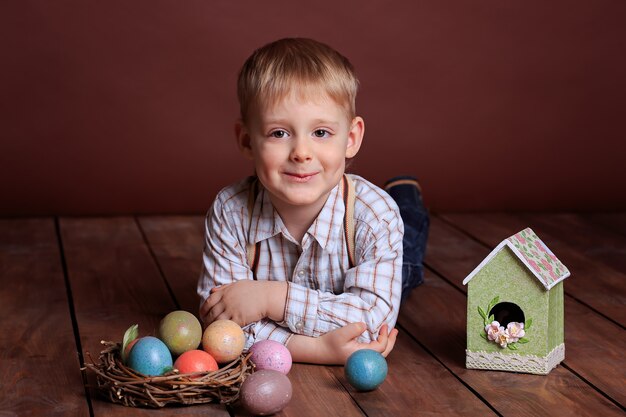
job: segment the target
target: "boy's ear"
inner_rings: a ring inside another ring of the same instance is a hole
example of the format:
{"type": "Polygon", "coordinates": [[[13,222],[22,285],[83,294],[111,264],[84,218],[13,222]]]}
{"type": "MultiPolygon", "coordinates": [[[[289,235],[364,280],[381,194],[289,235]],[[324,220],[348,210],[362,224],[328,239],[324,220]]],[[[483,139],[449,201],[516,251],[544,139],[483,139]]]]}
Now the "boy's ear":
{"type": "Polygon", "coordinates": [[[360,148],[363,138],[364,134],[364,120],[360,117],[356,116],[352,121],[352,124],[348,136],[348,141],[346,151],[346,158],[353,158],[358,152],[360,148]]]}
{"type": "Polygon", "coordinates": [[[243,155],[249,159],[253,159],[253,155],[250,136],[246,127],[242,121],[238,120],[235,125],[235,134],[238,146],[243,155]]]}

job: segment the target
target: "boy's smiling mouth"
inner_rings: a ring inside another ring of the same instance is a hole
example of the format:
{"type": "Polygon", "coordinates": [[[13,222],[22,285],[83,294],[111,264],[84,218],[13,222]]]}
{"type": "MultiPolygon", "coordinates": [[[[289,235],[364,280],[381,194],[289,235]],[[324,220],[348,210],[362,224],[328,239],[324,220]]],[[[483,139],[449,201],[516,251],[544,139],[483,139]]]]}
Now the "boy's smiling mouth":
{"type": "Polygon", "coordinates": [[[286,175],[289,180],[296,182],[307,182],[313,178],[314,176],[318,174],[318,172],[304,173],[299,173],[285,172],[282,174],[286,175]]]}

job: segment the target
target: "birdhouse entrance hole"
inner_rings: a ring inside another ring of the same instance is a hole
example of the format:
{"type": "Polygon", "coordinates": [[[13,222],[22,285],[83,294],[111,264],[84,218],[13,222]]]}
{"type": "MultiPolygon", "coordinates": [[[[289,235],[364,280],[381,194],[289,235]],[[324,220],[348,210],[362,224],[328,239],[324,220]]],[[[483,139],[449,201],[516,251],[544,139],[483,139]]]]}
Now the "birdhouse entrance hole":
{"type": "Polygon", "coordinates": [[[509,302],[502,302],[495,305],[489,312],[489,316],[494,315],[494,320],[499,322],[501,326],[505,327],[511,322],[525,323],[525,317],[523,312],[521,308],[517,305],[513,303],[509,302]]]}

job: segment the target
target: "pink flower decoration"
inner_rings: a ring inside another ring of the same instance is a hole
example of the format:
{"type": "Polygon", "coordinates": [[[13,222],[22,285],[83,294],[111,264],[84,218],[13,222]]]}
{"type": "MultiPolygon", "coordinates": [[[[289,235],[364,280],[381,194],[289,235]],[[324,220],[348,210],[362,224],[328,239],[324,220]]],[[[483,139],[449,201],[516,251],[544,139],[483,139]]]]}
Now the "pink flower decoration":
{"type": "Polygon", "coordinates": [[[553,267],[551,263],[550,263],[544,258],[545,259],[541,259],[541,263],[545,266],[548,271],[552,271],[553,269],[553,267]]]}
{"type": "Polygon", "coordinates": [[[553,272],[555,271],[549,270],[549,274],[552,279],[553,280],[557,280],[558,278],[558,276],[553,272]]]}
{"type": "Polygon", "coordinates": [[[536,262],[530,259],[528,259],[528,261],[531,266],[535,271],[540,272],[540,269],[536,262]]]}
{"type": "Polygon", "coordinates": [[[524,245],[526,244],[526,240],[520,235],[516,235],[516,238],[520,243],[524,245]]]}
{"type": "Polygon", "coordinates": [[[546,252],[545,248],[543,246],[541,241],[540,240],[536,240],[534,243],[537,248],[542,252],[546,252]]]}
{"type": "Polygon", "coordinates": [[[508,335],[508,339],[509,343],[514,343],[516,342],[525,335],[524,327],[523,323],[514,322],[510,322],[507,326],[506,332],[508,335]]]}
{"type": "Polygon", "coordinates": [[[503,326],[500,326],[499,322],[497,321],[493,321],[493,322],[485,327],[485,330],[488,336],[488,339],[492,341],[497,341],[498,338],[501,332],[505,330],[503,326]]]}
{"type": "Polygon", "coordinates": [[[502,348],[506,348],[509,342],[510,342],[509,335],[507,330],[503,330],[505,331],[499,333],[496,341],[502,348]]]}

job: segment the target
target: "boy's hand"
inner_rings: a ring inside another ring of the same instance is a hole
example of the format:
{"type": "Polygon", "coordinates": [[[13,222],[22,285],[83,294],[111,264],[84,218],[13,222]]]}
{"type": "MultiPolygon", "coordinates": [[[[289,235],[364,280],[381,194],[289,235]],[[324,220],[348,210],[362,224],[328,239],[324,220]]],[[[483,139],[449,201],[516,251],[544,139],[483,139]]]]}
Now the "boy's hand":
{"type": "Polygon", "coordinates": [[[343,365],[351,354],[360,349],[371,349],[380,352],[385,358],[389,354],[394,347],[398,332],[395,328],[388,332],[388,327],[385,323],[380,329],[378,339],[368,343],[357,342],[357,338],[367,329],[365,323],[352,323],[340,328],[329,332],[318,338],[314,338],[298,335],[293,335],[287,346],[292,354],[294,362],[303,362],[332,365],[334,364],[343,365]]]}
{"type": "Polygon", "coordinates": [[[381,326],[377,340],[368,343],[358,342],[357,339],[366,329],[365,323],[352,323],[343,327],[327,333],[319,337],[322,343],[323,355],[329,358],[333,363],[344,364],[350,355],[356,351],[362,349],[371,349],[380,353],[385,357],[389,354],[394,346],[398,332],[395,328],[389,333],[387,323],[381,326]]]}
{"type": "Polygon", "coordinates": [[[236,282],[212,288],[210,296],[200,309],[200,315],[205,324],[209,324],[218,319],[229,319],[243,327],[248,324],[267,317],[275,321],[283,321],[287,288],[287,282],[242,280],[236,282]]]}

